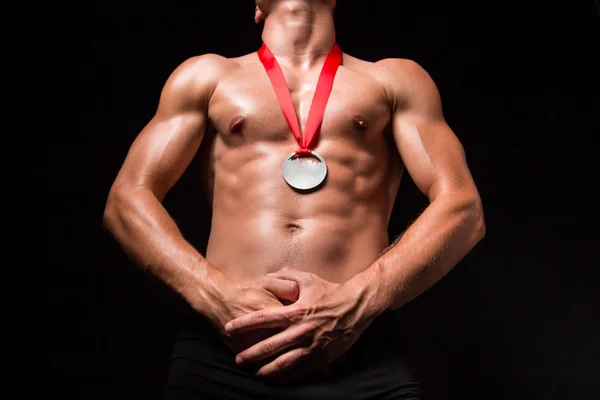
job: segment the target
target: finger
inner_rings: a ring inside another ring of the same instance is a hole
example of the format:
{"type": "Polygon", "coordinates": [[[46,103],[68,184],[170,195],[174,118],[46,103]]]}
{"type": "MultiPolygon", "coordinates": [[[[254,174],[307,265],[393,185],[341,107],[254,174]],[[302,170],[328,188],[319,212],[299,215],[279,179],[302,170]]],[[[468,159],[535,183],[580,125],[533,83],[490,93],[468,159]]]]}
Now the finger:
{"type": "Polygon", "coordinates": [[[275,277],[266,276],[261,279],[264,284],[264,288],[272,293],[279,298],[294,302],[298,300],[299,292],[299,286],[297,282],[293,280],[283,279],[279,279],[275,277]]]}
{"type": "Polygon", "coordinates": [[[288,268],[271,273],[265,275],[281,279],[285,279],[297,281],[299,284],[306,283],[309,277],[308,273],[294,269],[286,269],[288,268]]]}
{"type": "Polygon", "coordinates": [[[278,357],[271,362],[261,367],[256,374],[257,376],[266,377],[282,374],[284,372],[294,369],[296,374],[305,373],[306,369],[311,365],[306,365],[299,368],[300,364],[309,357],[311,351],[307,348],[296,348],[278,357]]]}
{"type": "Polygon", "coordinates": [[[242,332],[259,328],[273,328],[277,327],[286,328],[294,319],[299,314],[300,308],[296,307],[296,303],[292,305],[279,307],[267,308],[246,314],[230,321],[224,327],[225,331],[229,333],[236,332],[242,332]]]}
{"type": "Polygon", "coordinates": [[[311,327],[305,324],[304,325],[294,326],[287,329],[264,340],[250,347],[237,355],[236,360],[238,364],[255,362],[277,354],[293,346],[308,345],[312,342],[310,335],[311,327]]]}

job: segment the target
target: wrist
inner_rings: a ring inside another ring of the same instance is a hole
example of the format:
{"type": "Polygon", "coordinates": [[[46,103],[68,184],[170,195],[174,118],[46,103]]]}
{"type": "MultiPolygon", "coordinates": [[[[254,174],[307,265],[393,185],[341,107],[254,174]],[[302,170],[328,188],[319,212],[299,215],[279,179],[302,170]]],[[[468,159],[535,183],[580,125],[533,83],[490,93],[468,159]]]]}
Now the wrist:
{"type": "Polygon", "coordinates": [[[181,294],[195,310],[205,315],[218,304],[223,302],[225,294],[222,288],[227,287],[228,279],[225,275],[213,267],[206,260],[201,260],[198,264],[189,270],[189,274],[182,285],[181,294]]]}
{"type": "Polygon", "coordinates": [[[358,274],[346,283],[352,286],[357,294],[357,298],[362,305],[365,315],[371,320],[376,318],[388,310],[392,302],[390,297],[388,288],[386,286],[386,280],[383,268],[378,264],[374,264],[366,270],[358,274]]]}

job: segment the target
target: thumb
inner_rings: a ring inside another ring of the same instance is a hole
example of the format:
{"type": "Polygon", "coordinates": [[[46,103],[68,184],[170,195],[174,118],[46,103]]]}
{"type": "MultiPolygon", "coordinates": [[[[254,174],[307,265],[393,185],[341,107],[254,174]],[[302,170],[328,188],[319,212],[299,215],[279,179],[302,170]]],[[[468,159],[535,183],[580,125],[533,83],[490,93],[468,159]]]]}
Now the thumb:
{"type": "Polygon", "coordinates": [[[300,271],[295,270],[290,266],[287,266],[283,267],[277,271],[265,274],[267,275],[265,276],[270,276],[282,279],[286,279],[295,280],[299,281],[300,277],[301,276],[297,273],[300,271]]]}
{"type": "Polygon", "coordinates": [[[280,279],[276,277],[270,276],[265,276],[263,282],[264,280],[264,288],[270,292],[278,298],[287,300],[291,302],[297,302],[299,295],[299,286],[297,282],[293,280],[284,279],[280,279]]]}
{"type": "Polygon", "coordinates": [[[311,274],[300,270],[295,269],[291,267],[285,267],[280,270],[276,272],[272,273],[266,274],[266,276],[275,277],[275,278],[292,280],[296,281],[300,287],[304,287],[309,285],[311,281],[311,274]]]}

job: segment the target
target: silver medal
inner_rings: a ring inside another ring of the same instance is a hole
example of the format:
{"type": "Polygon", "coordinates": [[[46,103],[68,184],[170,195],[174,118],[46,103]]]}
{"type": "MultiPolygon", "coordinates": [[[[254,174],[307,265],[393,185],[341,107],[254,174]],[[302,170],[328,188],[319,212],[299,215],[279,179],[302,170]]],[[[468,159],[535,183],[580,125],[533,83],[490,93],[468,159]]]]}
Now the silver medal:
{"type": "Polygon", "coordinates": [[[282,174],[285,181],[292,187],[299,190],[308,190],[313,189],[321,185],[324,181],[327,175],[327,167],[324,160],[317,152],[313,151],[309,154],[303,155],[299,155],[293,152],[284,160],[282,167],[282,174]]]}

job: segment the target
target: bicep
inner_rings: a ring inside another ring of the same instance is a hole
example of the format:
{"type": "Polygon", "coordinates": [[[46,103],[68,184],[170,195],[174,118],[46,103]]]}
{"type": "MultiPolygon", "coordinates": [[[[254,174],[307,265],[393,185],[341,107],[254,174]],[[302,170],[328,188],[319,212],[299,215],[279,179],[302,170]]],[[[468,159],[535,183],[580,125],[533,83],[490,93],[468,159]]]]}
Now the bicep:
{"type": "Polygon", "coordinates": [[[398,150],[408,172],[418,188],[423,193],[432,201],[440,192],[452,192],[472,189],[472,179],[467,166],[463,148],[457,137],[443,120],[427,120],[396,117],[394,123],[394,136],[398,150]]]}
{"type": "Polygon", "coordinates": [[[441,101],[437,87],[429,75],[416,63],[411,63],[402,70],[408,71],[408,75],[399,80],[410,84],[397,91],[403,100],[395,102],[400,106],[394,111],[393,124],[394,138],[399,152],[408,172],[418,188],[432,201],[441,192],[455,192],[475,189],[467,164],[463,147],[458,138],[446,122],[443,115],[441,101]]]}
{"type": "Polygon", "coordinates": [[[140,133],[131,146],[127,156],[115,183],[116,185],[123,184],[146,187],[152,190],[158,198],[162,199],[171,187],[176,183],[192,160],[200,145],[205,127],[206,116],[199,112],[186,112],[165,116],[156,115],[140,133]]]}
{"type": "Polygon", "coordinates": [[[214,87],[216,72],[214,58],[201,57],[184,63],[170,75],[162,91],[157,111],[152,119],[139,134],[130,147],[128,154],[115,182],[115,187],[124,185],[150,188],[160,200],[178,180],[190,163],[200,146],[207,122],[207,109],[208,99],[214,87]]]}

